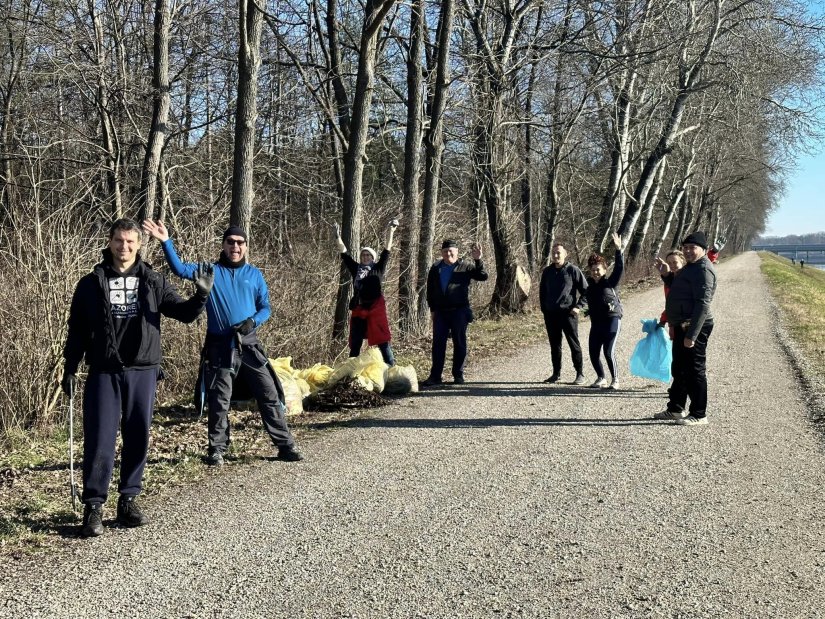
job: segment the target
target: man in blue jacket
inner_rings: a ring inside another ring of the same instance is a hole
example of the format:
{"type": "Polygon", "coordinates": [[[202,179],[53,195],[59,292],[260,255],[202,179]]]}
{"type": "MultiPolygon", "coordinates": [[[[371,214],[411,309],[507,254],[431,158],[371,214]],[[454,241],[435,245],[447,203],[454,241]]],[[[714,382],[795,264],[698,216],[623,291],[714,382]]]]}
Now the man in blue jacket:
{"type": "MultiPolygon", "coordinates": [[[[264,427],[278,451],[277,459],[290,462],[302,460],[302,456],[295,448],[295,442],[286,422],[283,390],[257,337],[257,328],[271,316],[268,289],[260,270],[247,262],[247,235],[240,227],[232,226],[223,233],[221,257],[214,264],[215,282],[206,306],[207,318],[207,331],[205,343],[209,446],[205,462],[210,465],[222,465],[230,439],[228,415],[234,379],[240,375],[256,398],[264,427]]],[[[187,279],[197,267],[197,263],[184,263],[179,259],[164,223],[147,220],[142,223],[145,231],[161,242],[167,261],[174,274],[187,279]]]]}
{"type": "Polygon", "coordinates": [[[84,356],[88,369],[83,398],[83,419],[84,439],[82,500],[85,505],[81,534],[84,538],[103,534],[102,506],[106,502],[114,465],[117,433],[120,428],[122,442],[117,522],[123,526],[134,527],[148,524],[148,519],[138,506],[135,497],[140,493],[149,444],[149,432],[161,359],[160,330],[161,314],[185,323],[191,323],[202,312],[212,285],[212,270],[210,265],[194,265],[189,278],[195,281],[196,293],[185,301],[161,274],[140,259],[141,229],[134,220],[120,219],[113,223],[102,261],[77,284],[70,307],[67,337],[64,349],[65,366],[61,387],[70,398],[74,395],[77,371],[84,356]]]}

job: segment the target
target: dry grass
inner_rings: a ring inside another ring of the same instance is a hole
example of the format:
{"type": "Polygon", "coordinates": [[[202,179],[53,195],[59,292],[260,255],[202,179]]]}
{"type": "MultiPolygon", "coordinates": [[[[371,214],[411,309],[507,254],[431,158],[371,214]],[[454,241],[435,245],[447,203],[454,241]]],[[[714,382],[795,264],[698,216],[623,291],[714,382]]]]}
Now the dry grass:
{"type": "Polygon", "coordinates": [[[825,271],[811,267],[803,268],[792,264],[790,260],[768,252],[759,252],[762,262],[761,269],[768,279],[775,298],[786,317],[785,323],[791,336],[799,347],[805,352],[808,360],[819,375],[825,374],[825,271]]]}

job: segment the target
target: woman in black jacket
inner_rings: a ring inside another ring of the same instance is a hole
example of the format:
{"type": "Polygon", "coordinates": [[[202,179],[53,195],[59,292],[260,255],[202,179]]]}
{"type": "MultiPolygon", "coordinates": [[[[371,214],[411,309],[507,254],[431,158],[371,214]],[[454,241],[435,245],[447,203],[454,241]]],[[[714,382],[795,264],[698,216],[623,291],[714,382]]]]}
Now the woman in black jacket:
{"type": "Polygon", "coordinates": [[[608,386],[601,361],[601,352],[603,351],[611,376],[610,389],[619,389],[617,362],[615,358],[615,348],[621,325],[622,308],[617,290],[624,268],[620,237],[614,233],[613,241],[616,248],[613,272],[607,277],[607,264],[605,258],[598,254],[592,254],[588,260],[588,268],[590,275],[587,279],[588,286],[585,292],[591,324],[589,339],[589,353],[592,364],[598,378],[590,387],[597,388],[608,386]]]}
{"type": "Polygon", "coordinates": [[[370,346],[374,345],[378,347],[385,362],[390,366],[395,365],[394,355],[390,344],[391,336],[382,285],[392,246],[394,233],[399,224],[398,219],[393,219],[388,225],[388,237],[385,247],[379,258],[373,249],[365,246],[360,249],[358,262],[349,255],[347,248],[340,235],[340,228],[336,223],[334,229],[338,248],[344,265],[352,277],[354,293],[349,306],[351,312],[349,337],[350,357],[357,357],[360,353],[365,337],[370,346]]]}

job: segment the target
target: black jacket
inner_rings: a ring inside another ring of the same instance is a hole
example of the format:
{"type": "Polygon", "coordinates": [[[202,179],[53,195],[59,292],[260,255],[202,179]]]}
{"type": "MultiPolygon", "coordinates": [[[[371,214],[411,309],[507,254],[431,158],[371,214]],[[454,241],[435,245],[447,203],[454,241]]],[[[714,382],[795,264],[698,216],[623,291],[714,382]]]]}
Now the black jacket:
{"type": "Polygon", "coordinates": [[[716,289],[716,272],[711,262],[706,256],[696,262],[687,264],[678,271],[675,275],[671,273],[663,277],[664,282],[669,285],[669,290],[666,300],[666,313],[669,324],[674,325],[679,325],[686,322],[690,323],[684,332],[687,338],[695,341],[705,322],[713,322],[710,306],[716,289]]]}
{"type": "Polygon", "coordinates": [[[471,280],[484,281],[488,279],[488,274],[484,268],[482,260],[470,261],[459,259],[456,263],[445,292],[441,289],[440,269],[445,266],[442,261],[435,263],[429,270],[427,282],[427,300],[429,307],[432,311],[445,311],[465,308],[469,308],[469,287],[471,280]]]}
{"type": "Polygon", "coordinates": [[[587,286],[583,273],[579,268],[566,262],[560,269],[551,264],[543,270],[540,285],[539,296],[541,312],[545,313],[563,311],[568,311],[575,307],[582,309],[585,304],[584,296],[587,286]]]}
{"type": "MultiPolygon", "coordinates": [[[[105,272],[107,266],[111,266],[111,254],[107,248],[103,253],[103,261],[79,281],[72,299],[68,321],[68,333],[64,348],[65,372],[75,374],[84,356],[91,371],[117,371],[124,368],[116,343],[109,299],[106,291],[105,272]]],[[[139,258],[133,275],[140,278],[139,296],[141,325],[141,342],[133,363],[129,367],[156,367],[161,363],[160,322],[161,314],[185,323],[193,322],[204,308],[207,300],[196,292],[189,300],[184,300],[162,274],[155,271],[139,258]]]]}
{"type": "Polygon", "coordinates": [[[381,253],[378,261],[374,263],[368,275],[358,283],[356,279],[360,265],[347,253],[341,253],[342,260],[351,275],[353,282],[354,293],[349,306],[351,310],[357,306],[370,307],[382,294],[382,285],[390,254],[389,250],[384,249],[381,253]]]}
{"type": "Polygon", "coordinates": [[[585,296],[591,321],[605,320],[614,317],[622,318],[623,312],[617,289],[623,274],[624,266],[622,252],[617,249],[612,274],[601,278],[597,283],[592,277],[587,277],[587,287],[585,296]]]}

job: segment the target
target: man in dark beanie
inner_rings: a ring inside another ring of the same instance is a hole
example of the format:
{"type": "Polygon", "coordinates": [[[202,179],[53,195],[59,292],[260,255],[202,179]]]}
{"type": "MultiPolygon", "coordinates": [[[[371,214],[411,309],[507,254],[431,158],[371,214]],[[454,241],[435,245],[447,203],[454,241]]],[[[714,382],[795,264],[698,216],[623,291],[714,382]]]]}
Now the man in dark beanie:
{"type": "Polygon", "coordinates": [[[706,350],[709,337],[713,329],[713,319],[710,308],[716,288],[717,277],[713,265],[706,255],[708,245],[705,233],[698,231],[687,236],[681,244],[687,263],[677,273],[665,272],[661,275],[669,291],[666,300],[666,313],[668,322],[673,331],[673,354],[671,371],[673,378],[666,410],[654,415],[655,419],[675,420],[678,425],[707,425],[707,399],[706,350]],[[688,398],[690,402],[689,410],[685,410],[688,398]]]}
{"type": "Polygon", "coordinates": [[[196,293],[187,300],[181,298],[166,278],[140,259],[141,231],[135,220],[119,219],[112,225],[102,261],[78,283],[71,304],[68,321],[68,332],[64,350],[65,366],[61,387],[70,398],[74,394],[78,369],[84,356],[88,369],[83,398],[83,487],[82,500],[85,505],[81,534],[84,538],[103,534],[102,506],[106,502],[114,465],[117,433],[120,429],[122,442],[117,523],[127,527],[143,526],[149,522],[135,500],[142,488],[142,479],[148,452],[150,428],[161,358],[161,315],[186,323],[193,322],[203,310],[212,286],[213,274],[211,265],[195,265],[188,277],[195,282],[196,293]]]}
{"type": "MultiPolygon", "coordinates": [[[[207,331],[204,349],[206,361],[205,379],[208,407],[208,451],[204,461],[210,465],[221,465],[230,442],[230,430],[228,416],[234,380],[239,375],[257,400],[264,427],[277,450],[277,459],[290,462],[302,460],[302,456],[295,448],[295,442],[286,422],[285,398],[282,387],[257,336],[257,328],[271,316],[268,289],[260,270],[247,262],[247,236],[244,230],[232,225],[223,234],[222,252],[215,265],[215,283],[207,304],[207,331]]],[[[164,223],[147,220],[143,224],[144,230],[161,242],[168,263],[173,272],[180,277],[188,277],[196,263],[183,263],[178,256],[164,223]]]]}
{"type": "Polygon", "coordinates": [[[459,259],[457,242],[449,239],[443,242],[441,250],[442,258],[429,269],[427,284],[427,298],[433,324],[432,365],[429,377],[421,385],[426,387],[441,384],[446,354],[447,339],[451,334],[454,348],[453,355],[452,373],[455,385],[464,383],[464,371],[467,353],[467,328],[473,317],[469,300],[469,287],[471,280],[484,281],[489,278],[482,262],[482,249],[477,243],[471,247],[472,262],[459,259]]]}

